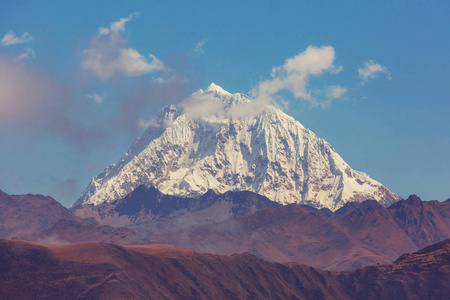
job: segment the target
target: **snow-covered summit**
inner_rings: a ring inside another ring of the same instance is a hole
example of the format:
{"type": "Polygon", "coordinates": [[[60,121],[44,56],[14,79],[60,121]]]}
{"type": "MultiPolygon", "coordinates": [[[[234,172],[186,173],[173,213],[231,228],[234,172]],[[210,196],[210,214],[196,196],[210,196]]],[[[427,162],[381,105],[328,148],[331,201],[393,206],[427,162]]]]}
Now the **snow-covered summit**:
{"type": "Polygon", "coordinates": [[[253,100],[248,96],[240,93],[236,93],[232,94],[225,90],[221,87],[213,83],[204,91],[200,90],[199,94],[201,93],[207,99],[224,104],[224,108],[227,109],[234,106],[239,105],[251,103],[253,100]]]}
{"type": "Polygon", "coordinates": [[[232,94],[212,83],[205,91],[200,90],[191,96],[190,102],[185,102],[181,112],[173,105],[165,107],[157,116],[141,138],[137,139],[119,161],[94,178],[75,204],[89,203],[98,204],[122,198],[142,184],[154,186],[166,194],[197,197],[211,189],[221,193],[231,190],[248,190],[258,193],[282,204],[293,203],[304,203],[319,208],[326,207],[334,211],[347,202],[374,199],[387,206],[400,198],[364,173],[353,170],[336,152],[333,147],[294,119],[275,107],[268,106],[256,113],[244,113],[253,108],[254,101],[242,94],[232,94]],[[193,116],[193,112],[215,114],[214,118],[193,116]]]}
{"type": "Polygon", "coordinates": [[[213,83],[211,83],[209,87],[205,90],[205,93],[214,93],[218,95],[227,96],[231,96],[232,94],[225,90],[221,87],[213,83]]]}

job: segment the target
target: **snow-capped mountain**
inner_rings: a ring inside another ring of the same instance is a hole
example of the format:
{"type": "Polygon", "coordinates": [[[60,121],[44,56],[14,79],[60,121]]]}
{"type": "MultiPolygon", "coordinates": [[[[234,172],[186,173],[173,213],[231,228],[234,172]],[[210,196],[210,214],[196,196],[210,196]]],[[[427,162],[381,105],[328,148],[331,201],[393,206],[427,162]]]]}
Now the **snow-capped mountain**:
{"type": "Polygon", "coordinates": [[[309,204],[317,208],[326,208],[336,210],[347,202],[374,199],[387,206],[401,198],[364,173],[353,170],[337,153],[331,145],[288,115],[273,106],[257,107],[254,100],[243,94],[231,94],[213,83],[205,91],[200,90],[192,95],[188,101],[180,103],[184,110],[180,111],[173,105],[163,108],[142,136],[138,138],[118,162],[106,168],[104,172],[95,177],[75,204],[91,203],[98,204],[123,198],[141,184],[154,186],[165,194],[183,196],[197,197],[212,189],[220,194],[230,190],[250,190],[282,204],[295,203],[309,204]]]}

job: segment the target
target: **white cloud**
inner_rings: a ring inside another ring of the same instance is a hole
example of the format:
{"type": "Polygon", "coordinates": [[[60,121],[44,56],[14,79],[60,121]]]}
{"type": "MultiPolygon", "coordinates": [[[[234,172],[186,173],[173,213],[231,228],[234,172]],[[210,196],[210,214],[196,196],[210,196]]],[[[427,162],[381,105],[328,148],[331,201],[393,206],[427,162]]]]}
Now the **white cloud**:
{"type": "Polygon", "coordinates": [[[99,95],[94,93],[95,94],[88,94],[87,96],[93,100],[98,104],[101,104],[103,101],[103,97],[99,95]]]}
{"type": "Polygon", "coordinates": [[[335,52],[333,47],[329,46],[317,47],[309,46],[306,50],[292,58],[287,59],[282,66],[272,67],[271,79],[260,82],[257,87],[250,92],[254,99],[253,101],[243,101],[238,104],[230,106],[220,101],[215,101],[213,95],[209,93],[204,93],[200,91],[183,100],[179,105],[183,108],[183,112],[193,118],[201,119],[205,117],[210,118],[228,116],[236,118],[245,117],[250,117],[260,113],[270,105],[278,107],[281,105],[287,107],[287,102],[280,101],[279,99],[275,100],[277,93],[286,90],[292,93],[295,98],[307,100],[312,104],[317,106],[326,107],[335,99],[342,98],[348,89],[339,85],[328,86],[325,91],[315,90],[310,92],[308,89],[308,81],[311,76],[318,76],[326,73],[337,74],[344,68],[334,65],[335,57],[335,52]],[[318,101],[315,96],[322,96],[322,100],[318,101]]]}
{"type": "Polygon", "coordinates": [[[323,100],[319,101],[315,101],[313,104],[321,107],[322,108],[328,108],[334,100],[343,98],[347,91],[347,88],[344,87],[339,85],[332,85],[334,86],[329,86],[323,91],[322,91],[318,89],[314,90],[315,97],[316,96],[322,98],[321,96],[325,96],[323,100]]]}
{"type": "Polygon", "coordinates": [[[104,79],[117,75],[134,76],[141,76],[151,72],[160,71],[166,71],[164,64],[152,54],[149,54],[147,58],[136,50],[132,48],[126,47],[128,41],[121,35],[125,30],[125,24],[138,14],[134,13],[126,18],[121,18],[119,21],[111,23],[110,28],[100,28],[99,33],[91,40],[90,47],[83,51],[84,59],[82,63],[83,68],[92,72],[99,78],[104,79]]]}
{"type": "Polygon", "coordinates": [[[147,62],[146,58],[134,49],[130,48],[120,48],[119,51],[119,55],[112,65],[116,67],[117,70],[122,70],[126,75],[131,76],[139,76],[145,74],[149,72],[158,70],[159,71],[164,70],[164,66],[162,62],[153,55],[149,54],[150,59],[151,57],[151,63],[147,62]]]}
{"type": "Polygon", "coordinates": [[[194,119],[197,119],[221,122],[224,117],[241,118],[252,117],[264,111],[269,105],[280,106],[276,103],[271,103],[264,101],[262,99],[256,100],[248,99],[244,96],[228,94],[223,97],[237,97],[238,101],[230,103],[228,101],[224,101],[219,98],[213,93],[204,92],[200,90],[186,98],[178,104],[183,109],[183,113],[194,119]]]}
{"type": "Polygon", "coordinates": [[[99,29],[99,34],[102,35],[117,34],[125,31],[125,24],[129,21],[131,21],[134,16],[138,16],[139,15],[136,11],[125,18],[120,18],[119,21],[113,22],[111,24],[109,28],[101,27],[99,29]]]}
{"type": "Polygon", "coordinates": [[[390,72],[388,71],[386,67],[379,64],[373,63],[375,62],[371,60],[364,63],[364,67],[360,68],[358,68],[358,74],[359,76],[362,80],[362,84],[365,84],[369,79],[373,79],[378,77],[378,73],[382,73],[386,74],[386,78],[389,80],[393,79],[392,78],[390,72]]]}
{"type": "Polygon", "coordinates": [[[110,31],[110,29],[108,28],[100,27],[99,30],[99,35],[108,35],[110,31]]]}
{"type": "Polygon", "coordinates": [[[35,53],[33,49],[29,47],[26,47],[22,50],[24,50],[24,53],[17,57],[18,60],[22,60],[27,59],[34,58],[36,57],[35,53]]]}
{"type": "Polygon", "coordinates": [[[11,30],[2,38],[0,42],[2,46],[3,45],[6,46],[18,44],[27,43],[33,40],[33,38],[30,34],[26,32],[21,35],[16,37],[14,32],[15,31],[11,30]]]}
{"type": "Polygon", "coordinates": [[[340,72],[343,68],[334,66],[335,54],[334,48],[330,46],[325,46],[319,47],[309,46],[305,51],[292,58],[287,59],[282,66],[273,67],[271,75],[271,79],[261,82],[251,93],[257,100],[260,99],[267,102],[273,102],[273,96],[280,91],[287,90],[291,92],[295,98],[308,100],[315,105],[316,100],[311,95],[307,88],[308,86],[308,81],[311,76],[317,76],[326,73],[336,74],[340,72]]]}
{"type": "Polygon", "coordinates": [[[328,86],[326,94],[327,98],[334,99],[338,99],[342,97],[347,91],[347,88],[343,87],[339,85],[334,85],[336,86],[328,86]]]}
{"type": "Polygon", "coordinates": [[[155,121],[154,119],[148,120],[150,121],[146,121],[143,119],[139,119],[138,123],[138,127],[142,129],[146,129],[151,126],[156,126],[158,125],[155,121]]]}
{"type": "Polygon", "coordinates": [[[215,101],[214,96],[211,94],[204,93],[200,91],[193,94],[179,103],[179,106],[183,108],[183,113],[184,113],[195,119],[202,119],[206,117],[210,117],[214,116],[217,117],[221,117],[225,115],[225,107],[223,102],[215,101]]]}
{"type": "Polygon", "coordinates": [[[205,40],[203,40],[195,44],[193,51],[193,54],[198,55],[203,54],[204,52],[203,48],[205,44],[205,40]]]}

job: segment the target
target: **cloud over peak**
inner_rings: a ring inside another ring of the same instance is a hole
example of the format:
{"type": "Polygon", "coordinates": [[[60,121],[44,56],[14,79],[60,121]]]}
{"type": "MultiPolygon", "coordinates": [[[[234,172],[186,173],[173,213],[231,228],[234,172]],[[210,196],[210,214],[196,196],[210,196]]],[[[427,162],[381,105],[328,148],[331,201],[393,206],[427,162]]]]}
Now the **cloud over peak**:
{"type": "Polygon", "coordinates": [[[24,33],[20,36],[15,36],[15,34],[13,30],[11,30],[1,39],[0,44],[5,46],[14,45],[18,44],[27,43],[33,40],[33,37],[27,32],[24,33]]]}
{"type": "Polygon", "coordinates": [[[158,71],[166,71],[166,68],[162,62],[152,54],[148,54],[148,58],[136,50],[127,46],[127,41],[123,34],[125,30],[125,24],[138,14],[134,13],[125,18],[122,18],[118,21],[112,22],[109,28],[101,27],[98,34],[91,40],[89,48],[83,50],[83,54],[84,58],[82,62],[82,67],[87,70],[91,71],[94,75],[102,79],[106,79],[116,75],[130,76],[135,77],[158,71]]]}

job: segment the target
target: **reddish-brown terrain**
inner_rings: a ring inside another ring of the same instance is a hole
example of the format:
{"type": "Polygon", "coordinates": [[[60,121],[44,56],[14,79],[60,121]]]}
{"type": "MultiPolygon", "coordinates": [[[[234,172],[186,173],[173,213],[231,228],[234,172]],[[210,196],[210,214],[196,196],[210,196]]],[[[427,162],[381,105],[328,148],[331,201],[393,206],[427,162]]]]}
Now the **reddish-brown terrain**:
{"type": "Polygon", "coordinates": [[[227,256],[200,253],[164,245],[136,246],[121,246],[103,243],[86,243],[67,245],[54,245],[8,240],[0,240],[0,294],[2,299],[34,299],[38,298],[53,299],[446,299],[450,293],[450,240],[446,240],[415,253],[403,255],[392,264],[366,267],[350,272],[340,272],[324,271],[298,263],[278,264],[259,259],[250,254],[242,254],[227,256]]]}
{"type": "Polygon", "coordinates": [[[387,208],[382,207],[377,201],[365,201],[342,215],[331,214],[327,218],[320,212],[304,208],[295,204],[261,210],[249,215],[232,218],[220,223],[186,228],[175,233],[153,237],[151,242],[171,244],[198,251],[228,255],[238,252],[249,252],[267,260],[281,262],[296,261],[324,269],[335,270],[349,270],[368,265],[390,263],[403,253],[415,251],[431,243],[435,243],[450,237],[450,201],[422,201],[416,196],[412,196],[387,208]]]}
{"type": "Polygon", "coordinates": [[[168,244],[203,252],[230,255],[236,253],[248,252],[269,261],[282,262],[294,261],[329,270],[350,270],[369,265],[391,263],[402,253],[416,251],[424,246],[450,238],[450,201],[422,201],[414,195],[387,208],[383,207],[376,201],[368,201],[358,204],[348,204],[336,212],[315,209],[294,204],[282,206],[262,196],[249,192],[228,192],[220,196],[211,191],[198,199],[183,198],[165,195],[154,188],[140,187],[124,199],[113,203],[97,207],[83,205],[74,208],[76,216],[53,199],[39,195],[10,196],[4,193],[0,193],[0,237],[54,243],[62,243],[96,241],[118,244],[168,244]]]}
{"type": "Polygon", "coordinates": [[[134,241],[134,232],[126,228],[116,228],[109,226],[101,225],[84,220],[76,216],[58,202],[49,196],[35,195],[8,195],[0,190],[0,237],[12,239],[21,239],[31,241],[39,241],[51,243],[69,243],[87,241],[98,241],[123,244],[128,244],[134,241]]]}
{"type": "Polygon", "coordinates": [[[448,229],[450,221],[450,199],[442,202],[434,201],[421,201],[421,199],[415,195],[411,195],[406,201],[401,201],[390,206],[388,210],[394,218],[399,227],[406,232],[406,233],[419,248],[422,248],[432,243],[449,238],[449,233],[448,229]]]}

